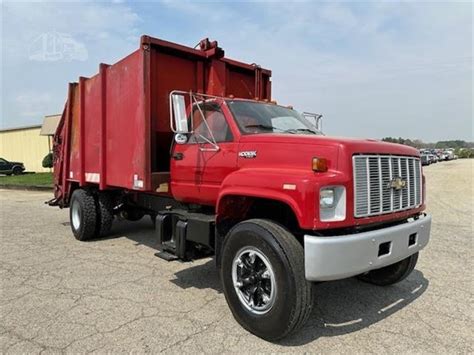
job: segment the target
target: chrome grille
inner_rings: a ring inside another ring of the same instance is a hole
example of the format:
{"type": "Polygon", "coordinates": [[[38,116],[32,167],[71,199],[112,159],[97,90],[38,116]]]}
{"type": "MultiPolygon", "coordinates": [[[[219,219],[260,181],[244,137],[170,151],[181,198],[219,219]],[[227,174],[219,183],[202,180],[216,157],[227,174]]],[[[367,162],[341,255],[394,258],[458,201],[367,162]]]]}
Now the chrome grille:
{"type": "Polygon", "coordinates": [[[419,158],[400,156],[378,155],[355,155],[353,159],[354,191],[354,213],[355,217],[363,217],[390,213],[400,211],[417,207],[421,205],[422,197],[421,165],[419,158]],[[390,187],[390,183],[396,178],[400,178],[406,182],[406,186],[398,190],[390,187]]]}

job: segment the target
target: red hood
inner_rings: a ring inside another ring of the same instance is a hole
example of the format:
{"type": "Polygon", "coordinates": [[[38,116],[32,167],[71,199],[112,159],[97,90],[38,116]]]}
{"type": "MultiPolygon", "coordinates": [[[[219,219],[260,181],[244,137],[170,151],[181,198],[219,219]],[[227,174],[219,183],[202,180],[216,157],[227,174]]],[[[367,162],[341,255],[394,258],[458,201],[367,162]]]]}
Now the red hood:
{"type": "Polygon", "coordinates": [[[334,137],[310,135],[271,134],[253,134],[242,136],[240,142],[249,144],[256,143],[292,144],[299,145],[310,145],[331,147],[338,148],[350,155],[357,153],[377,153],[414,156],[419,156],[419,150],[405,145],[384,142],[379,140],[371,139],[357,139],[342,137],[334,137]]]}
{"type": "Polygon", "coordinates": [[[272,134],[256,134],[242,136],[239,143],[239,150],[238,166],[241,170],[245,169],[245,174],[241,175],[241,181],[234,181],[235,186],[245,184],[250,179],[260,190],[264,187],[280,194],[283,184],[292,184],[298,187],[293,191],[285,191],[285,195],[299,200],[294,204],[300,206],[300,215],[307,219],[300,224],[312,229],[323,228],[339,228],[357,225],[405,218],[422,210],[424,206],[402,212],[375,217],[369,217],[362,219],[353,219],[353,154],[371,154],[398,155],[418,157],[420,153],[415,149],[407,146],[368,139],[356,139],[308,135],[272,134]],[[347,217],[344,221],[322,224],[318,219],[317,205],[319,187],[332,185],[344,185],[347,190],[347,217]],[[324,173],[313,173],[311,160],[315,157],[327,159],[328,171],[324,173]],[[243,152],[253,152],[252,160],[239,154],[243,152]]]}

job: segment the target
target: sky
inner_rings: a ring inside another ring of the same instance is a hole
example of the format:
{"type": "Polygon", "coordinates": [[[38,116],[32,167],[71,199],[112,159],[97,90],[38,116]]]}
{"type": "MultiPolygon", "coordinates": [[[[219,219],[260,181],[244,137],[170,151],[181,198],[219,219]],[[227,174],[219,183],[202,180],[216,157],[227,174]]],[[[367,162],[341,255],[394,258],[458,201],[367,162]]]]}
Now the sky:
{"type": "Polygon", "coordinates": [[[41,123],[44,115],[62,112],[67,93],[67,83],[77,81],[79,76],[90,76],[96,73],[100,62],[111,64],[138,48],[140,35],[145,34],[193,47],[205,36],[218,41],[228,57],[250,63],[255,63],[272,70],[272,95],[280,104],[293,105],[297,110],[323,113],[323,130],[327,135],[377,138],[392,136],[423,140],[427,142],[452,139],[473,140],[473,6],[471,2],[355,2],[268,2],[232,2],[170,1],[154,2],[69,2],[39,1],[31,2],[1,2],[1,116],[0,129],[41,123]]]}

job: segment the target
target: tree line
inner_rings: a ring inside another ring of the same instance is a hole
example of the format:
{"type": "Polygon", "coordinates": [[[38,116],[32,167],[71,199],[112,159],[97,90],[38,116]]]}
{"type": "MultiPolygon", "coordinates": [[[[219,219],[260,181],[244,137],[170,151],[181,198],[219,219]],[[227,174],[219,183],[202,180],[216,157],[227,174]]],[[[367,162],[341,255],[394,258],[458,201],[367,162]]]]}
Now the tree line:
{"type": "Polygon", "coordinates": [[[407,145],[413,147],[420,149],[441,149],[452,148],[455,150],[455,154],[462,158],[474,158],[474,142],[467,142],[463,140],[452,140],[440,141],[433,143],[426,143],[421,140],[417,139],[412,140],[400,137],[383,137],[382,141],[401,144],[407,145]]]}

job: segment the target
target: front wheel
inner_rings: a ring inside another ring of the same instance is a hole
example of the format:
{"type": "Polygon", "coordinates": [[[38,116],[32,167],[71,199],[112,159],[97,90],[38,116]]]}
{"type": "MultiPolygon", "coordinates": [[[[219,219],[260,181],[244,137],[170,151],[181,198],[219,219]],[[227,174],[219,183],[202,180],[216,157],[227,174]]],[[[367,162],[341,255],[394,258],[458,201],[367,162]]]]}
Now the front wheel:
{"type": "Polygon", "coordinates": [[[407,277],[414,269],[416,265],[418,258],[418,252],[398,262],[379,269],[373,270],[361,275],[358,275],[357,278],[362,281],[372,284],[380,286],[386,286],[394,284],[401,281],[407,277]]]}
{"type": "Polygon", "coordinates": [[[15,166],[12,171],[13,175],[21,175],[23,173],[23,169],[21,167],[17,166],[15,166]]]}
{"type": "Polygon", "coordinates": [[[99,192],[96,197],[96,208],[98,213],[97,217],[96,228],[96,235],[99,237],[104,237],[108,235],[111,229],[114,218],[114,214],[113,209],[114,205],[113,200],[113,196],[106,192],[99,192]]]}
{"type": "Polygon", "coordinates": [[[266,220],[255,219],[238,223],[229,233],[224,242],[222,250],[222,257],[221,278],[226,299],[235,318],[244,328],[263,339],[273,341],[284,337],[300,328],[308,318],[312,308],[312,285],[305,280],[303,247],[290,232],[283,227],[273,222],[266,220]]]}

